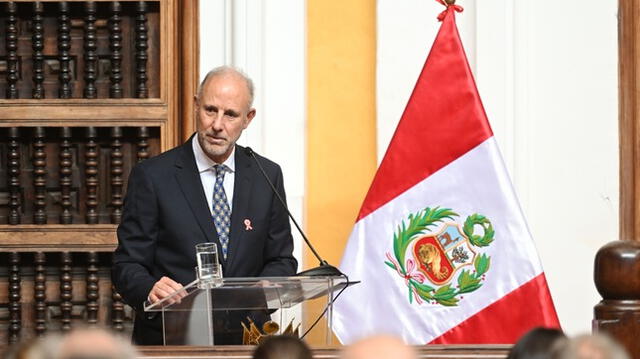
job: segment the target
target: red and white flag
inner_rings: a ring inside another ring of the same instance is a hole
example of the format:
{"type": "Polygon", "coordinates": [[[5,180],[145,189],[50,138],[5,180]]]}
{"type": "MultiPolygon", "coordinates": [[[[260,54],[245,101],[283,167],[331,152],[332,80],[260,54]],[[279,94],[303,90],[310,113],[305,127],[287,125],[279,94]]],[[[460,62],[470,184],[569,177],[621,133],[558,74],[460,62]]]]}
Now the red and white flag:
{"type": "Polygon", "coordinates": [[[363,203],[340,266],[342,271],[361,283],[352,287],[335,303],[333,328],[341,342],[349,343],[363,336],[382,333],[398,335],[411,344],[514,343],[522,334],[536,326],[559,327],[559,323],[537,252],[496,143],[473,79],[455,23],[455,12],[462,9],[451,4],[441,15],[442,25],[387,151],[363,203]]]}

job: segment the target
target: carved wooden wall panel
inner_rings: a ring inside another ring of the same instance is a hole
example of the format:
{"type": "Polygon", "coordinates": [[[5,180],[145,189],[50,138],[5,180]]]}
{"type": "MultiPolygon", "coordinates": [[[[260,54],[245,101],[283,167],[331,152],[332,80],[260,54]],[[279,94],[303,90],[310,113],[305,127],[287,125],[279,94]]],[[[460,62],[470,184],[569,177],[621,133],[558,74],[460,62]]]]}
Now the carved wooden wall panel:
{"type": "Polygon", "coordinates": [[[197,34],[197,0],[111,1],[21,1],[0,1],[0,353],[10,343],[51,332],[65,331],[79,325],[101,325],[125,332],[131,329],[132,311],[112,289],[110,279],[112,252],[117,242],[115,231],[121,219],[128,174],[135,164],[173,147],[189,135],[192,129],[191,104],[197,81],[197,36],[189,37],[184,34],[197,34]]]}
{"type": "Polygon", "coordinates": [[[0,216],[0,224],[85,224],[107,223],[118,224],[120,219],[124,188],[124,178],[138,161],[160,152],[159,141],[158,128],[130,127],[11,127],[0,129],[0,216]]]}
{"type": "Polygon", "coordinates": [[[0,35],[0,69],[0,97],[14,99],[95,98],[160,98],[160,52],[159,2],[137,2],[0,2],[0,23],[4,28],[0,35]]]}

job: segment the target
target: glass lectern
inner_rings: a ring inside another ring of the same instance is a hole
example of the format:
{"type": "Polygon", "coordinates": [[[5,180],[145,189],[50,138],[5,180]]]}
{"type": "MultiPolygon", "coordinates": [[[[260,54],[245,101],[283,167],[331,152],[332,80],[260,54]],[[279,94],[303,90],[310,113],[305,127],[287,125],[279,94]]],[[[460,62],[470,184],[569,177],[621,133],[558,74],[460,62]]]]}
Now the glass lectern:
{"type": "Polygon", "coordinates": [[[216,345],[216,338],[227,336],[242,338],[242,324],[249,317],[260,317],[276,323],[282,329],[292,323],[295,328],[299,326],[300,334],[305,332],[317,316],[321,315],[322,310],[327,307],[325,319],[313,332],[319,331],[324,338],[325,345],[330,345],[332,336],[332,310],[331,305],[335,295],[348,284],[344,277],[304,277],[295,277],[223,278],[221,286],[212,288],[196,280],[163,300],[144,307],[147,312],[159,312],[162,316],[164,345],[216,345]],[[313,305],[319,312],[310,314],[308,308],[303,311],[300,303],[319,300],[321,304],[313,305]]]}

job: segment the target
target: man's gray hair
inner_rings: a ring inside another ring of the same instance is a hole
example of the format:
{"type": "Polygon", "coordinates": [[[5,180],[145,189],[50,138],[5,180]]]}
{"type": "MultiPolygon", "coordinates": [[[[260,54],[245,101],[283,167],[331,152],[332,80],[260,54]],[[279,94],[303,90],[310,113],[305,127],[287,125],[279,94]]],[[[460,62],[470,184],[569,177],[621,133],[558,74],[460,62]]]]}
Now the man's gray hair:
{"type": "Polygon", "coordinates": [[[239,76],[244,80],[247,87],[249,97],[248,104],[248,108],[251,108],[253,103],[254,97],[254,85],[252,79],[247,76],[243,71],[237,68],[230,66],[224,65],[215,68],[209,71],[204,78],[198,87],[196,96],[197,96],[198,101],[201,97],[202,93],[204,87],[208,81],[210,79],[217,76],[228,74],[235,74],[239,76]]]}

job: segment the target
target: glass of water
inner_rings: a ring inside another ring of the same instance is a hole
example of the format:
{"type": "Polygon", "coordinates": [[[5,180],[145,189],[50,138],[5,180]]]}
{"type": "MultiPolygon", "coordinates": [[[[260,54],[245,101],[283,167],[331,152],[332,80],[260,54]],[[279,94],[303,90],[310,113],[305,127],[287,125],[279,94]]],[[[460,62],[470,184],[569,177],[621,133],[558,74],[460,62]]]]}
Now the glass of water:
{"type": "Polygon", "coordinates": [[[218,259],[218,249],[216,243],[200,243],[195,246],[196,250],[197,262],[196,273],[199,280],[203,287],[218,287],[222,285],[222,269],[218,259]]]}

